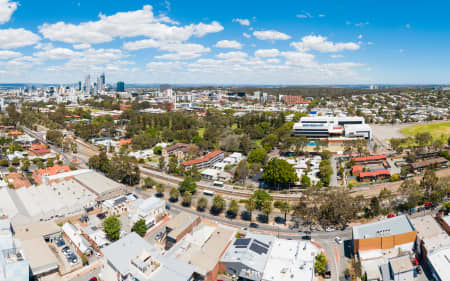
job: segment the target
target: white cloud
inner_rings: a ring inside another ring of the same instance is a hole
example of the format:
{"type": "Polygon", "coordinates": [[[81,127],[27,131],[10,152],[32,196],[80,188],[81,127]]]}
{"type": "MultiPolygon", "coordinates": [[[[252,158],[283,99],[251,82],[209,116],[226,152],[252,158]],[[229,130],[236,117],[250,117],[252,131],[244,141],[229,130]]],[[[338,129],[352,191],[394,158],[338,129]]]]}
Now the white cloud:
{"type": "Polygon", "coordinates": [[[255,51],[254,55],[257,57],[265,58],[269,58],[276,57],[280,55],[280,51],[277,49],[260,49],[256,51],[255,51]]]}
{"type": "Polygon", "coordinates": [[[209,33],[214,33],[223,30],[223,26],[219,23],[214,21],[209,24],[202,23],[183,26],[167,25],[166,23],[175,23],[167,17],[155,17],[152,10],[152,6],[146,4],[141,10],[126,12],[120,12],[110,16],[99,15],[100,19],[96,21],[83,22],[78,25],[62,22],[58,22],[54,24],[45,23],[39,27],[39,31],[43,34],[45,38],[55,41],[60,41],[68,43],[89,43],[89,44],[110,42],[117,37],[125,38],[143,36],[160,40],[173,41],[183,41],[188,40],[191,36],[202,37],[209,33]]]}
{"type": "Polygon", "coordinates": [[[318,16],[321,18],[326,17],[326,15],[324,14],[319,14],[318,16]]]}
{"type": "Polygon", "coordinates": [[[243,35],[245,38],[249,38],[252,36],[249,34],[244,32],[243,35]]]}
{"type": "Polygon", "coordinates": [[[363,37],[362,33],[361,35],[360,33],[357,38],[360,39],[364,38],[363,37]]]}
{"type": "Polygon", "coordinates": [[[400,49],[399,51],[400,53],[404,53],[406,51],[404,49],[400,49]]]}
{"type": "Polygon", "coordinates": [[[233,51],[235,52],[220,53],[215,56],[218,58],[219,58],[227,60],[234,60],[232,61],[238,60],[242,60],[248,57],[248,54],[244,52],[238,51],[233,51]]]}
{"type": "Polygon", "coordinates": [[[313,18],[313,17],[310,13],[306,11],[302,11],[302,13],[301,14],[297,14],[296,17],[299,18],[313,18]]]}
{"type": "Polygon", "coordinates": [[[340,54],[333,54],[329,56],[332,58],[343,58],[344,56],[340,54]]]}
{"type": "Polygon", "coordinates": [[[78,50],[82,49],[86,49],[91,48],[91,45],[86,43],[81,43],[83,44],[77,44],[73,45],[73,48],[78,50]]]}
{"type": "Polygon", "coordinates": [[[18,4],[19,3],[8,0],[0,0],[0,25],[9,21],[13,13],[14,13],[18,6],[18,4]]]}
{"type": "Polygon", "coordinates": [[[276,31],[277,30],[267,30],[265,31],[254,31],[253,34],[255,37],[261,40],[287,40],[291,38],[292,37],[284,33],[276,31]]]}
{"type": "Polygon", "coordinates": [[[304,36],[300,42],[293,42],[289,44],[301,52],[305,52],[311,50],[315,50],[321,52],[338,52],[346,50],[357,50],[361,47],[359,45],[353,42],[349,42],[345,43],[342,42],[336,43],[329,41],[327,41],[327,37],[322,36],[308,35],[309,36],[304,36]]]}
{"type": "Polygon", "coordinates": [[[55,48],[53,49],[47,50],[39,52],[34,53],[33,55],[38,58],[46,60],[57,60],[68,59],[76,57],[79,54],[70,49],[64,48],[55,48]]]}
{"type": "Polygon", "coordinates": [[[22,56],[23,55],[19,52],[12,51],[6,50],[0,50],[0,60],[2,60],[14,58],[22,56]]]}
{"type": "Polygon", "coordinates": [[[220,40],[222,41],[218,41],[215,45],[215,47],[221,48],[225,48],[240,49],[242,48],[242,44],[237,41],[233,40],[220,40]]]}
{"type": "Polygon", "coordinates": [[[367,41],[367,45],[373,45],[374,43],[369,41],[368,43],[367,41]]]}
{"type": "Polygon", "coordinates": [[[410,30],[411,26],[410,24],[406,24],[405,26],[408,30],[409,28],[410,30]]]}
{"type": "Polygon", "coordinates": [[[22,28],[15,29],[9,28],[11,29],[4,29],[0,30],[0,49],[10,49],[22,47],[32,45],[37,43],[40,39],[40,37],[32,32],[29,31],[22,28]]]}
{"type": "Polygon", "coordinates": [[[55,46],[51,43],[38,43],[33,47],[36,49],[43,50],[47,50],[55,48],[53,47],[55,46]]]}
{"type": "Polygon", "coordinates": [[[210,52],[210,48],[205,47],[200,44],[173,42],[159,41],[151,39],[147,39],[134,42],[128,42],[123,45],[123,48],[127,50],[137,50],[147,48],[157,48],[160,50],[169,52],[170,53],[157,56],[155,57],[160,59],[177,60],[184,60],[196,58],[200,57],[204,53],[210,52]]]}
{"type": "Polygon", "coordinates": [[[247,19],[242,19],[236,18],[231,21],[236,22],[237,22],[241,25],[245,26],[249,26],[250,25],[250,21],[247,19]]]}
{"type": "Polygon", "coordinates": [[[315,56],[311,54],[299,52],[283,52],[281,53],[286,59],[286,64],[291,65],[305,67],[313,67],[317,66],[317,64],[314,59],[315,59],[315,56]]]}
{"type": "Polygon", "coordinates": [[[355,26],[360,27],[362,27],[369,24],[369,22],[359,22],[361,23],[356,23],[355,26]]]}

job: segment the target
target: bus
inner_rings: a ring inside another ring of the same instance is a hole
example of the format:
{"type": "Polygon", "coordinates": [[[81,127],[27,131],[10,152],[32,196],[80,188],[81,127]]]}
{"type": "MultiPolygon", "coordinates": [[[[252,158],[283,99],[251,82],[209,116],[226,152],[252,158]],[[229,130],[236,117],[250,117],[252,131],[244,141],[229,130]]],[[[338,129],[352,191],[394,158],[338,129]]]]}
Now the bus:
{"type": "Polygon", "coordinates": [[[213,196],[214,196],[214,192],[213,191],[205,190],[203,192],[204,195],[213,196]]]}
{"type": "Polygon", "coordinates": [[[214,181],[213,184],[213,186],[218,187],[224,187],[224,183],[220,181],[214,181]]]}

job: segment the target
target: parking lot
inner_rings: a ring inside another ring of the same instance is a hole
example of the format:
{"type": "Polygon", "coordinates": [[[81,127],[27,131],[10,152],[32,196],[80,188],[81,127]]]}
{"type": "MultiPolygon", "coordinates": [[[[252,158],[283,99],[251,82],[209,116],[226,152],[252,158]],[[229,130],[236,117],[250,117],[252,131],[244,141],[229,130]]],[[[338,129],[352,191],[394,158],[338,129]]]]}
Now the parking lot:
{"type": "Polygon", "coordinates": [[[64,274],[80,268],[82,267],[82,263],[81,259],[72,246],[63,238],[62,239],[51,244],[52,247],[50,247],[55,253],[59,263],[61,273],[64,274]]]}

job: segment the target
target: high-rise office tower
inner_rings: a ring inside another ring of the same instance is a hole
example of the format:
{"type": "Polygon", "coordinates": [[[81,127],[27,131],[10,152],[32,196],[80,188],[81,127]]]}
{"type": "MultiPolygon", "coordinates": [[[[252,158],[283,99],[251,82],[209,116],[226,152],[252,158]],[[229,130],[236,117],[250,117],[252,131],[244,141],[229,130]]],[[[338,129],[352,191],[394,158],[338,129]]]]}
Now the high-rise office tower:
{"type": "Polygon", "coordinates": [[[117,92],[125,92],[125,85],[123,81],[119,81],[118,83],[117,81],[117,92]]]}
{"type": "Polygon", "coordinates": [[[81,91],[82,89],[82,83],[80,80],[78,83],[78,91],[81,91]]]}
{"type": "Polygon", "coordinates": [[[88,74],[85,78],[85,92],[88,94],[90,94],[91,90],[91,86],[90,75],[88,74]]]}

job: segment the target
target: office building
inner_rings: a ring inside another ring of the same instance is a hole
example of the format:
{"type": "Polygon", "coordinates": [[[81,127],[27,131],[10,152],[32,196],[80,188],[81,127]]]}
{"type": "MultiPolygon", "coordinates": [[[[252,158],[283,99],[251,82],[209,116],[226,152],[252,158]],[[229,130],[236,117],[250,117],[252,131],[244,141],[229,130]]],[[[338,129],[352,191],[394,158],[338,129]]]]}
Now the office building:
{"type": "Polygon", "coordinates": [[[149,243],[134,232],[131,232],[115,242],[105,247],[102,251],[105,258],[105,262],[102,271],[102,279],[110,281],[140,280],[141,281],[187,281],[192,280],[192,276],[194,272],[195,266],[183,262],[176,259],[161,255],[158,249],[149,243]]]}
{"type": "Polygon", "coordinates": [[[370,140],[372,139],[372,132],[370,127],[367,123],[366,125],[363,117],[341,117],[319,116],[310,116],[306,117],[302,117],[299,122],[295,123],[293,129],[294,136],[305,136],[311,138],[323,138],[338,137],[359,138],[364,138],[370,140]]]}
{"type": "Polygon", "coordinates": [[[117,92],[125,92],[125,83],[123,81],[119,81],[118,83],[117,81],[117,92]]]}
{"type": "Polygon", "coordinates": [[[86,75],[85,80],[85,92],[86,94],[90,94],[91,92],[91,86],[90,75],[88,75],[90,74],[86,75]]]}

